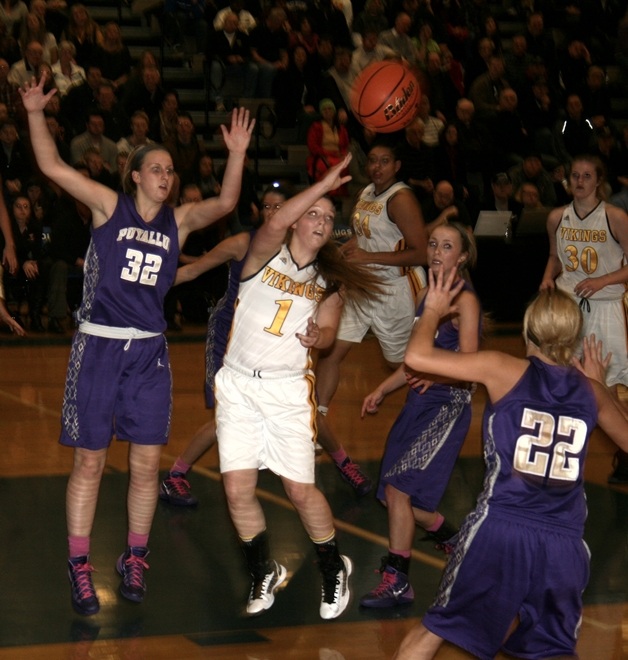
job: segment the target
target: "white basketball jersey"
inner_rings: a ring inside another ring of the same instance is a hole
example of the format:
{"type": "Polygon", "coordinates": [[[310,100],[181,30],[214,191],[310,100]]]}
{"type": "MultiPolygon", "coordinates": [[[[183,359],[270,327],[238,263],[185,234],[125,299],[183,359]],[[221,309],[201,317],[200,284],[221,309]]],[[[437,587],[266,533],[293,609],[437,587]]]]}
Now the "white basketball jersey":
{"type": "Polygon", "coordinates": [[[296,333],[305,333],[309,316],[314,318],[317,304],[321,299],[325,289],[325,282],[318,274],[314,263],[300,269],[294,262],[287,246],[283,245],[279,253],[274,257],[257,273],[240,284],[232,328],[226,354],[226,362],[238,368],[258,372],[292,372],[311,368],[309,350],[301,345],[296,333]]]}
{"type": "MultiPolygon", "coordinates": [[[[374,191],[374,184],[368,185],[362,192],[353,210],[352,221],[353,230],[360,248],[370,252],[386,252],[399,251],[405,249],[405,241],[403,235],[396,224],[389,218],[387,206],[389,200],[400,190],[410,188],[404,182],[397,182],[377,196],[374,191]]],[[[383,280],[395,279],[406,275],[408,269],[397,266],[371,265],[377,272],[378,276],[383,280]]]]}
{"type": "MultiPolygon", "coordinates": [[[[589,277],[599,277],[617,270],[625,264],[625,256],[621,246],[612,235],[608,221],[605,202],[601,201],[588,215],[581,219],[576,213],[572,203],[565,208],[556,232],[557,254],[562,263],[563,269],[556,281],[558,287],[573,295],[574,288],[577,283],[589,277]]],[[[591,296],[591,300],[614,300],[621,299],[625,291],[625,284],[614,284],[602,288],[591,296]]]]}

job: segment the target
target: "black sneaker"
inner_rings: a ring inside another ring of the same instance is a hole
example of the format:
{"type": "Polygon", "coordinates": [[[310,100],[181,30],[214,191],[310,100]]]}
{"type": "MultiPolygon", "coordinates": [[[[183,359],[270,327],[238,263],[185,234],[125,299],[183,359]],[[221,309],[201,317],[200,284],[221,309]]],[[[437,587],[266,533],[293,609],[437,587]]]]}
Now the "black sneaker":
{"type": "Polygon", "coordinates": [[[176,506],[197,506],[198,500],[191,492],[190,484],[182,473],[176,472],[170,472],[166,478],[161,483],[159,493],[159,498],[164,501],[176,506]]]}
{"type": "Polygon", "coordinates": [[[458,540],[458,534],[459,530],[451,525],[447,521],[443,521],[439,529],[434,532],[427,532],[427,538],[436,542],[435,548],[443,552],[448,555],[452,553],[458,540]]]}
{"type": "Polygon", "coordinates": [[[323,571],[322,590],[322,596],[320,608],[320,617],[327,620],[336,618],[345,610],[349,603],[350,595],[349,580],[352,570],[352,562],[347,556],[341,555],[342,565],[338,570],[331,572],[323,571]]]}
{"type": "Polygon", "coordinates": [[[341,465],[336,465],[342,476],[342,478],[354,488],[359,496],[363,496],[369,493],[372,488],[372,482],[367,476],[362,473],[358,464],[353,462],[348,456],[341,465]]]}
{"type": "Polygon", "coordinates": [[[89,616],[97,613],[100,608],[99,601],[92,580],[91,574],[95,568],[90,564],[88,556],[79,556],[68,559],[68,575],[71,585],[71,593],[72,605],[75,611],[80,615],[89,616]]]}
{"type": "Polygon", "coordinates": [[[287,572],[286,568],[274,560],[268,561],[268,570],[262,577],[254,577],[246,608],[247,615],[258,615],[269,609],[274,604],[274,592],[283,582],[286,578],[287,572]]]}
{"type": "Polygon", "coordinates": [[[116,566],[118,572],[123,578],[120,588],[120,593],[126,598],[134,602],[142,602],[144,598],[146,590],[146,586],[144,578],[144,573],[149,567],[145,560],[149,553],[148,549],[144,547],[130,547],[118,558],[116,566]]]}

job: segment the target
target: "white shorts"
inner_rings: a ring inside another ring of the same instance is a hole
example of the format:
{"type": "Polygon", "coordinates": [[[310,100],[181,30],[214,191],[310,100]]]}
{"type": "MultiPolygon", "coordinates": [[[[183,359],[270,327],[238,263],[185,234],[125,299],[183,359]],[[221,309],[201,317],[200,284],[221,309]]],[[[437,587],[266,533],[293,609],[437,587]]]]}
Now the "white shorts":
{"type": "Polygon", "coordinates": [[[243,374],[231,367],[223,366],[215,375],[216,421],[221,472],[244,469],[268,469],[277,474],[299,483],[315,483],[315,454],[316,420],[315,377],[311,372],[279,378],[259,378],[243,374]]]}
{"type": "Polygon", "coordinates": [[[337,339],[356,343],[360,343],[370,328],[378,340],[385,359],[392,363],[402,363],[416,313],[416,299],[407,276],[384,282],[384,293],[377,299],[357,304],[347,303],[343,310],[337,335],[337,339]]]}

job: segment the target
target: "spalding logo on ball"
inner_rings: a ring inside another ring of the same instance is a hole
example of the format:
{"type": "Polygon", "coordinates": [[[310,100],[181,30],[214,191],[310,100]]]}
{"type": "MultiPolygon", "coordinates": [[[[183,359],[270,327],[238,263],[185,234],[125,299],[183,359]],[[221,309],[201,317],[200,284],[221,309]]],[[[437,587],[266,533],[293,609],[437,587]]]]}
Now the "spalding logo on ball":
{"type": "Polygon", "coordinates": [[[419,84],[413,73],[403,64],[397,61],[385,61],[372,64],[362,71],[354,82],[351,93],[351,109],[360,123],[366,128],[382,133],[388,133],[403,129],[415,118],[420,96],[419,84]]]}

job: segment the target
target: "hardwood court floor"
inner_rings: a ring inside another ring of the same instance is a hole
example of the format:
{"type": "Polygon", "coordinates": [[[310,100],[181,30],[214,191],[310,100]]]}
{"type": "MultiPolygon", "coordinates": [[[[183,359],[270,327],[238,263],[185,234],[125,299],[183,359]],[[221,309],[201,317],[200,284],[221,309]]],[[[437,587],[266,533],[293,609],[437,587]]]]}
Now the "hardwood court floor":
{"type": "MultiPolygon", "coordinates": [[[[1,537],[0,660],[114,659],[181,660],[204,658],[263,660],[377,660],[390,657],[406,632],[425,611],[435,593],[444,560],[418,533],[410,575],[417,599],[412,606],[391,611],[361,611],[356,598],[377,584],[379,559],[386,551],[386,515],[372,495],[357,500],[326,457],[320,457],[316,480],[329,498],[336,519],[342,551],[354,559],[353,602],[338,621],[322,622],[318,616],[319,585],[312,551],[295,515],[272,474],[261,474],[259,491],[267,514],[274,555],[288,566],[289,578],[270,612],[254,620],[239,614],[249,587],[223,500],[215,448],[200,461],[191,480],[201,502],[197,510],[177,509],[160,504],[153,527],[147,600],[139,606],[125,602],[117,593],[119,580],[112,567],[123,546],[125,532],[126,444],[113,443],[102,487],[92,546],[92,558],[98,570],[94,579],[103,605],[99,615],[89,618],[77,617],[71,609],[65,567],[64,488],[71,464],[71,452],[57,444],[59,417],[69,341],[43,337],[19,341],[0,334],[0,533],[1,537]]],[[[628,528],[628,488],[606,485],[614,446],[598,431],[591,444],[586,473],[589,516],[586,537],[592,552],[592,569],[579,648],[582,660],[612,660],[628,657],[628,567],[626,547],[628,528]]],[[[378,414],[362,421],[358,415],[362,399],[387,373],[375,341],[369,338],[353,350],[343,366],[340,387],[330,411],[330,419],[352,457],[375,478],[387,431],[403,403],[403,390],[389,397],[378,414]]],[[[171,339],[171,358],[174,376],[174,407],[172,440],[163,453],[164,471],[205,418],[201,390],[203,367],[202,328],[171,339]]],[[[484,396],[480,388],[475,396],[472,427],[441,507],[457,524],[471,507],[482,480],[480,422],[484,396]]],[[[488,345],[521,353],[521,340],[512,333],[494,335],[488,345]]],[[[471,657],[446,645],[437,658],[449,660],[471,657]]]]}

